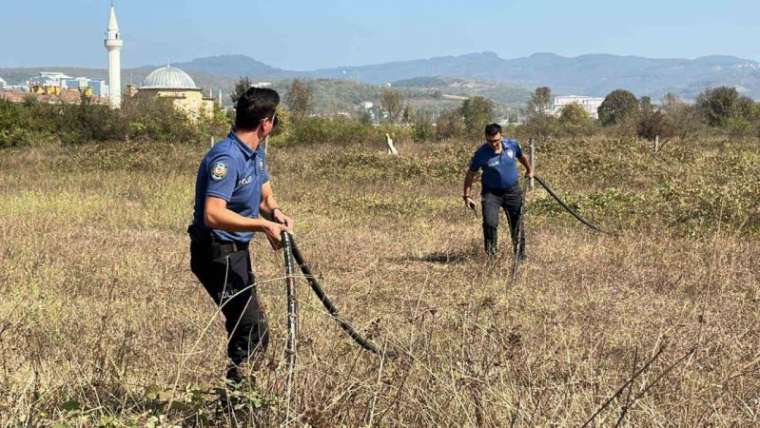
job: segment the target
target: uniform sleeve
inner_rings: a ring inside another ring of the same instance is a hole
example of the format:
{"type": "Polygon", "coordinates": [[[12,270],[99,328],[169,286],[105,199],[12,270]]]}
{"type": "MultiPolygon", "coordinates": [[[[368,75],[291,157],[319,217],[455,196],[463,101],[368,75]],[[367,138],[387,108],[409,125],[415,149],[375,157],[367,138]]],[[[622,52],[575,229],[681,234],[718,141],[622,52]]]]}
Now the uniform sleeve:
{"type": "Polygon", "coordinates": [[[469,168],[470,172],[477,172],[480,168],[481,170],[481,163],[480,159],[478,155],[479,151],[473,155],[473,156],[470,162],[469,168]]]}
{"type": "Polygon", "coordinates": [[[517,140],[514,140],[515,150],[515,158],[518,159],[523,156],[523,152],[519,143],[517,140]]]}
{"type": "Polygon", "coordinates": [[[229,203],[233,192],[235,188],[237,175],[236,164],[230,156],[225,154],[221,154],[211,158],[207,164],[207,196],[211,196],[223,199],[229,203]]]}

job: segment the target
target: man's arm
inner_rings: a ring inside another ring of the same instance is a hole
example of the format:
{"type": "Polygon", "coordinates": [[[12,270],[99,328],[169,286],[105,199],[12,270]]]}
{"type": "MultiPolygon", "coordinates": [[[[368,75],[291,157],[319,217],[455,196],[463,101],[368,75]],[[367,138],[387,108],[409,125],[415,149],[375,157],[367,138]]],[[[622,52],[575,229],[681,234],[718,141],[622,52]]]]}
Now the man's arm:
{"type": "Polygon", "coordinates": [[[466,205],[470,208],[475,208],[475,202],[471,198],[471,192],[473,183],[476,173],[468,169],[468,170],[465,176],[463,190],[463,199],[466,205]]]}
{"type": "Polygon", "coordinates": [[[526,171],[526,176],[529,177],[533,177],[533,172],[530,163],[529,159],[523,154],[518,159],[521,164],[525,167],[526,171]]]}
{"type": "Polygon", "coordinates": [[[285,225],[290,232],[292,230],[294,222],[290,217],[286,216],[279,206],[274,196],[270,181],[266,181],[262,186],[262,199],[260,205],[260,209],[264,215],[278,223],[285,225]]]}
{"type": "Polygon", "coordinates": [[[239,231],[248,232],[252,232],[256,231],[265,233],[270,241],[276,249],[281,239],[280,234],[286,227],[264,219],[243,217],[239,214],[227,209],[227,202],[223,199],[210,196],[205,200],[204,221],[209,228],[234,232],[239,231]]]}

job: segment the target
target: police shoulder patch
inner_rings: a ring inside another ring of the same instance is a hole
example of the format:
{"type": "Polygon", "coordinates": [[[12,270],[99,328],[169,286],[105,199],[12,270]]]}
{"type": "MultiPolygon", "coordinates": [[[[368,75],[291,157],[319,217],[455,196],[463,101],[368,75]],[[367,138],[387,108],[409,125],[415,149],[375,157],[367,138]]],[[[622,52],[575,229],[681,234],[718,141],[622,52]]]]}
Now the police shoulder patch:
{"type": "Polygon", "coordinates": [[[210,175],[213,180],[219,181],[223,179],[227,176],[228,170],[227,164],[221,161],[217,161],[219,162],[214,163],[210,170],[210,175]]]}

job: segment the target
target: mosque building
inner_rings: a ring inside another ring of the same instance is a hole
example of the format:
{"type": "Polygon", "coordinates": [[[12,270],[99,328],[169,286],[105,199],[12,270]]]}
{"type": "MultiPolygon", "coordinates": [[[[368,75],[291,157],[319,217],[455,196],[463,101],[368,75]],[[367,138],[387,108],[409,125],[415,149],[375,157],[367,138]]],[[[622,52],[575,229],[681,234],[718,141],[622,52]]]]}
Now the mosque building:
{"type": "Polygon", "coordinates": [[[212,117],[214,110],[214,98],[204,96],[201,89],[197,87],[192,78],[181,69],[167,65],[151,72],[145,79],[140,87],[135,90],[130,88],[128,92],[131,96],[143,98],[147,97],[151,98],[170,99],[174,108],[187,114],[190,119],[196,121],[204,117],[212,117]]]}

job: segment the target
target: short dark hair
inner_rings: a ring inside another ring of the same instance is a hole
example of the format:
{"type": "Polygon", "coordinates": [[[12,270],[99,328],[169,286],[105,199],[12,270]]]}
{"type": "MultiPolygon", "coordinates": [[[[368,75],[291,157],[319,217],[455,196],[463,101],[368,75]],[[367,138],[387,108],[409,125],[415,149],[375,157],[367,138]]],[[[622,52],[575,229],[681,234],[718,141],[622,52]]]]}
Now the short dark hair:
{"type": "Polygon", "coordinates": [[[497,135],[495,134],[501,133],[502,129],[500,125],[496,123],[491,123],[493,124],[488,124],[485,128],[485,134],[487,137],[491,137],[497,135]]]}
{"type": "Polygon", "coordinates": [[[257,128],[262,120],[269,117],[273,117],[280,100],[279,94],[275,90],[268,88],[259,88],[251,87],[238,99],[236,107],[235,124],[235,129],[240,130],[252,130],[257,128]]]}

